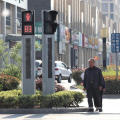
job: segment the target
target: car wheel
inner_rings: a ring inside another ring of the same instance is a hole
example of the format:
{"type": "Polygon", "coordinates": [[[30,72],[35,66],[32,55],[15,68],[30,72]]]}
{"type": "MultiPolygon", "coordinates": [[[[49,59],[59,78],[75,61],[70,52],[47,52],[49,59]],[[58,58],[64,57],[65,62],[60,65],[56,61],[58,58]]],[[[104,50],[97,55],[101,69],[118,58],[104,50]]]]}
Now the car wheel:
{"type": "Polygon", "coordinates": [[[72,80],[71,75],[70,75],[68,79],[68,83],[71,83],[72,80]]]}
{"type": "Polygon", "coordinates": [[[60,83],[61,83],[62,77],[60,74],[57,79],[57,82],[60,83]]]}

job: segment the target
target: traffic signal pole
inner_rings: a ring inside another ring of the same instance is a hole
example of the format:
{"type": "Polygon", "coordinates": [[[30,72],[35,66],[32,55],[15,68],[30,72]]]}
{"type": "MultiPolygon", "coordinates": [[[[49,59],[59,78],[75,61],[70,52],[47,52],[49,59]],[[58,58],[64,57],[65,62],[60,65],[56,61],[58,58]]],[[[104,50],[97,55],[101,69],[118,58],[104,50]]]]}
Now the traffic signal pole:
{"type": "Polygon", "coordinates": [[[34,70],[35,66],[35,43],[34,26],[34,11],[23,11],[22,14],[22,93],[25,95],[30,95],[35,94],[35,68],[34,70]]]}
{"type": "Polygon", "coordinates": [[[116,55],[116,80],[118,80],[118,70],[119,72],[118,67],[118,59],[119,61],[118,56],[119,56],[117,52],[115,53],[116,55]]]}
{"type": "Polygon", "coordinates": [[[105,71],[107,66],[106,63],[107,56],[106,49],[106,38],[103,38],[103,68],[105,71]]]}
{"type": "Polygon", "coordinates": [[[43,45],[42,52],[42,67],[43,71],[42,78],[42,85],[43,95],[46,95],[51,94],[55,92],[55,82],[54,67],[55,69],[54,62],[54,36],[52,35],[43,35],[43,39],[42,44],[43,45]]]}
{"type": "Polygon", "coordinates": [[[55,92],[55,69],[54,71],[55,67],[55,62],[54,57],[55,59],[54,48],[54,33],[56,29],[56,23],[54,23],[57,14],[56,11],[42,11],[42,23],[43,21],[42,26],[43,31],[42,38],[42,47],[43,45],[42,50],[42,71],[43,69],[42,78],[42,85],[43,95],[47,95],[52,94],[55,92]]]}

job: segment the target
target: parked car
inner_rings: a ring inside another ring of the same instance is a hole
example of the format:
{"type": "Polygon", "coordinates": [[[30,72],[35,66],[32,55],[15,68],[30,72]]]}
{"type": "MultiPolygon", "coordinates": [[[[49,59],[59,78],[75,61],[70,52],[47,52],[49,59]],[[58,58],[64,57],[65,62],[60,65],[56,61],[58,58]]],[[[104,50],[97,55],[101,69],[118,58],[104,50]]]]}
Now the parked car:
{"type": "Polygon", "coordinates": [[[42,61],[40,60],[35,60],[35,64],[36,70],[35,69],[36,73],[36,79],[38,77],[42,77],[42,61]]]}
{"type": "Polygon", "coordinates": [[[61,80],[66,80],[67,79],[70,84],[71,82],[72,76],[72,72],[70,68],[63,62],[61,61],[55,61],[55,77],[58,83],[61,83],[61,80]]]}
{"type": "MultiPolygon", "coordinates": [[[[62,80],[68,80],[69,83],[71,83],[72,75],[72,71],[71,70],[64,62],[60,61],[55,61],[55,78],[59,84],[60,83],[61,83],[62,80]]],[[[36,67],[36,79],[38,77],[42,77],[42,61],[41,60],[37,60],[35,61],[36,67]]]]}

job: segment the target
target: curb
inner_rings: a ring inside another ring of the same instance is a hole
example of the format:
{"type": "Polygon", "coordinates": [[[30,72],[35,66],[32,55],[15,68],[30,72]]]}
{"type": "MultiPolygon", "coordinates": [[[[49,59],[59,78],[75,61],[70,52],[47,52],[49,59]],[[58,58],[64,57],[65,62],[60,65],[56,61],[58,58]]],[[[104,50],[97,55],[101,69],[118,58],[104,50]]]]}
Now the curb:
{"type": "Polygon", "coordinates": [[[46,109],[48,108],[42,109],[0,109],[0,114],[49,114],[47,113],[51,114],[49,113],[53,114],[58,113],[62,113],[77,112],[87,112],[88,108],[83,108],[85,107],[80,108],[82,107],[78,107],[76,108],[56,108],[46,109]]]}

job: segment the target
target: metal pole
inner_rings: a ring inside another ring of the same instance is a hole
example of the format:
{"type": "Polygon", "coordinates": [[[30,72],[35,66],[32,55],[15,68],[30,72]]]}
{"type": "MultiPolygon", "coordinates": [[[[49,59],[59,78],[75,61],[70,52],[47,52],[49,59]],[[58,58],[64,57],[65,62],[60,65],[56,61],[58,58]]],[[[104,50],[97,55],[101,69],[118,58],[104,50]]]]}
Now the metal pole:
{"type": "Polygon", "coordinates": [[[116,51],[116,80],[118,80],[118,53],[116,51]]]}
{"type": "Polygon", "coordinates": [[[103,38],[103,68],[105,71],[107,66],[106,65],[106,60],[107,58],[106,53],[107,55],[106,50],[106,38],[103,38]]]}

